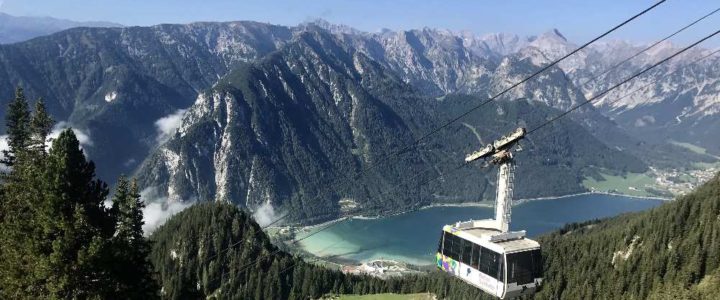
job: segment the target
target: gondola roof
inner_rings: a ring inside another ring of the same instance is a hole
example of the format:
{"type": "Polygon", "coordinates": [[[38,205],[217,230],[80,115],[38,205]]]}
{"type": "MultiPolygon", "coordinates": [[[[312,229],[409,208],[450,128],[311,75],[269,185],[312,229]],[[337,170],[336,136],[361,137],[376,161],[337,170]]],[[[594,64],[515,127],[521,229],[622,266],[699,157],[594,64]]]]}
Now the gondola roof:
{"type": "Polygon", "coordinates": [[[533,240],[527,238],[523,238],[501,241],[490,241],[491,237],[500,233],[499,230],[482,228],[472,228],[460,229],[450,225],[446,225],[444,229],[446,231],[478,244],[492,244],[495,251],[503,250],[504,253],[509,253],[537,248],[540,248],[540,244],[533,240]]]}

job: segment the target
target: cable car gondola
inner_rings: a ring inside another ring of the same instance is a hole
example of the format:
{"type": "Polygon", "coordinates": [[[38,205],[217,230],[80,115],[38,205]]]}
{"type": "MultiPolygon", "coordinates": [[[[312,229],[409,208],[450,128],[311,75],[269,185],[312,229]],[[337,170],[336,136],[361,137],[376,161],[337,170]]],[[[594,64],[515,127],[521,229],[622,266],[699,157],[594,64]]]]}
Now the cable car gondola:
{"type": "Polygon", "coordinates": [[[512,298],[533,293],[542,282],[542,263],[539,243],[526,237],[526,231],[509,231],[513,180],[513,157],[510,149],[525,136],[525,128],[519,128],[509,135],[505,136],[465,158],[467,163],[483,158],[491,157],[491,163],[499,165],[494,219],[464,221],[444,226],[436,255],[437,267],[458,278],[463,280],[500,299],[512,298]]]}

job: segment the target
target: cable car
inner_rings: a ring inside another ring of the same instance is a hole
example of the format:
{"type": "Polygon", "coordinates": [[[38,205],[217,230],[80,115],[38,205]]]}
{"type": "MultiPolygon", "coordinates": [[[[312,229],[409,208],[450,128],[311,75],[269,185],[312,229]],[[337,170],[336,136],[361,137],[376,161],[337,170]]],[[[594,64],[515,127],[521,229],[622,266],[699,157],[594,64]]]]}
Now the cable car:
{"type": "Polygon", "coordinates": [[[494,219],[476,220],[466,221],[444,226],[442,232],[436,256],[437,267],[462,280],[484,291],[501,299],[512,298],[533,293],[542,284],[542,260],[539,243],[526,237],[526,231],[509,231],[513,182],[513,158],[511,150],[525,135],[525,128],[519,128],[509,135],[505,136],[465,158],[468,163],[479,159],[491,158],[491,163],[499,166],[494,219]]]}

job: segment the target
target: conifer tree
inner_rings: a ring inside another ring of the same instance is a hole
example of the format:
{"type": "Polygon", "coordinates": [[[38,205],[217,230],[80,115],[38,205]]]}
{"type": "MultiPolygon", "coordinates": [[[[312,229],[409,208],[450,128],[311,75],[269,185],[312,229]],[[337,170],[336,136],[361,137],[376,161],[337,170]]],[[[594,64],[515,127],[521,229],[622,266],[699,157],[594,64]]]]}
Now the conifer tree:
{"type": "Polygon", "coordinates": [[[2,198],[0,202],[0,287],[0,298],[12,297],[20,292],[27,297],[40,297],[46,294],[44,279],[42,260],[37,258],[42,257],[43,236],[37,225],[38,217],[36,209],[41,202],[40,181],[44,161],[34,161],[28,160],[29,128],[30,115],[27,102],[22,89],[17,89],[15,98],[9,105],[6,117],[9,149],[3,151],[4,158],[2,163],[11,168],[9,173],[4,174],[0,194],[2,198]]]}
{"type": "Polygon", "coordinates": [[[22,90],[18,89],[16,97],[9,106],[7,119],[9,148],[4,154],[7,159],[4,163],[12,169],[0,182],[0,299],[28,298],[33,299],[59,298],[146,299],[157,298],[157,283],[153,280],[152,267],[148,260],[149,244],[143,236],[142,204],[136,182],[129,184],[123,177],[115,197],[115,209],[107,210],[103,204],[108,192],[106,184],[95,178],[95,165],[86,159],[72,130],[65,130],[54,142],[48,154],[45,144],[53,124],[43,102],[39,99],[31,117],[22,90]]]}
{"type": "Polygon", "coordinates": [[[6,114],[7,140],[9,149],[3,151],[3,155],[4,157],[2,161],[6,166],[12,166],[18,154],[25,150],[29,142],[30,136],[29,124],[30,120],[30,113],[27,100],[26,99],[22,88],[18,88],[14,99],[9,103],[8,110],[6,114]]]}
{"type": "Polygon", "coordinates": [[[43,100],[39,99],[36,103],[33,116],[30,122],[30,148],[34,153],[45,156],[46,152],[46,143],[51,131],[54,121],[47,111],[43,100]]]}
{"type": "Polygon", "coordinates": [[[44,221],[41,225],[47,240],[52,241],[47,258],[48,286],[52,298],[93,298],[110,294],[108,282],[109,278],[107,269],[109,248],[109,242],[114,231],[112,220],[103,203],[108,193],[107,184],[94,178],[95,167],[93,163],[86,160],[78,141],[72,130],[67,129],[54,141],[48,156],[43,181],[43,189],[45,202],[41,212],[44,221]]]}
{"type": "Polygon", "coordinates": [[[158,287],[153,277],[152,268],[148,258],[151,248],[148,242],[143,235],[143,214],[142,210],[145,206],[141,198],[136,180],[130,182],[122,175],[119,179],[113,201],[113,210],[116,220],[116,228],[113,246],[116,257],[114,261],[118,262],[115,274],[116,295],[126,299],[148,299],[157,297],[158,287]]]}

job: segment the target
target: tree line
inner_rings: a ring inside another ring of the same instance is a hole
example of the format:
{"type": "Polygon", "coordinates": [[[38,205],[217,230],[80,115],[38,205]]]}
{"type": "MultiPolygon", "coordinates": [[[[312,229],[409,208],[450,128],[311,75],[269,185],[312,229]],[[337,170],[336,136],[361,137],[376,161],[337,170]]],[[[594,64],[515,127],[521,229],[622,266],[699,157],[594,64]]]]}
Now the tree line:
{"type": "Polygon", "coordinates": [[[148,258],[150,247],[142,232],[142,205],[136,182],[121,178],[117,184],[111,205],[105,205],[110,191],[106,183],[95,177],[95,165],[86,159],[77,137],[71,129],[65,129],[54,139],[49,139],[54,123],[40,98],[31,109],[22,89],[17,89],[14,99],[10,102],[6,116],[8,149],[3,150],[3,169],[0,185],[0,299],[106,299],[111,298],[146,299],[159,297],[158,290],[148,258]]]}

